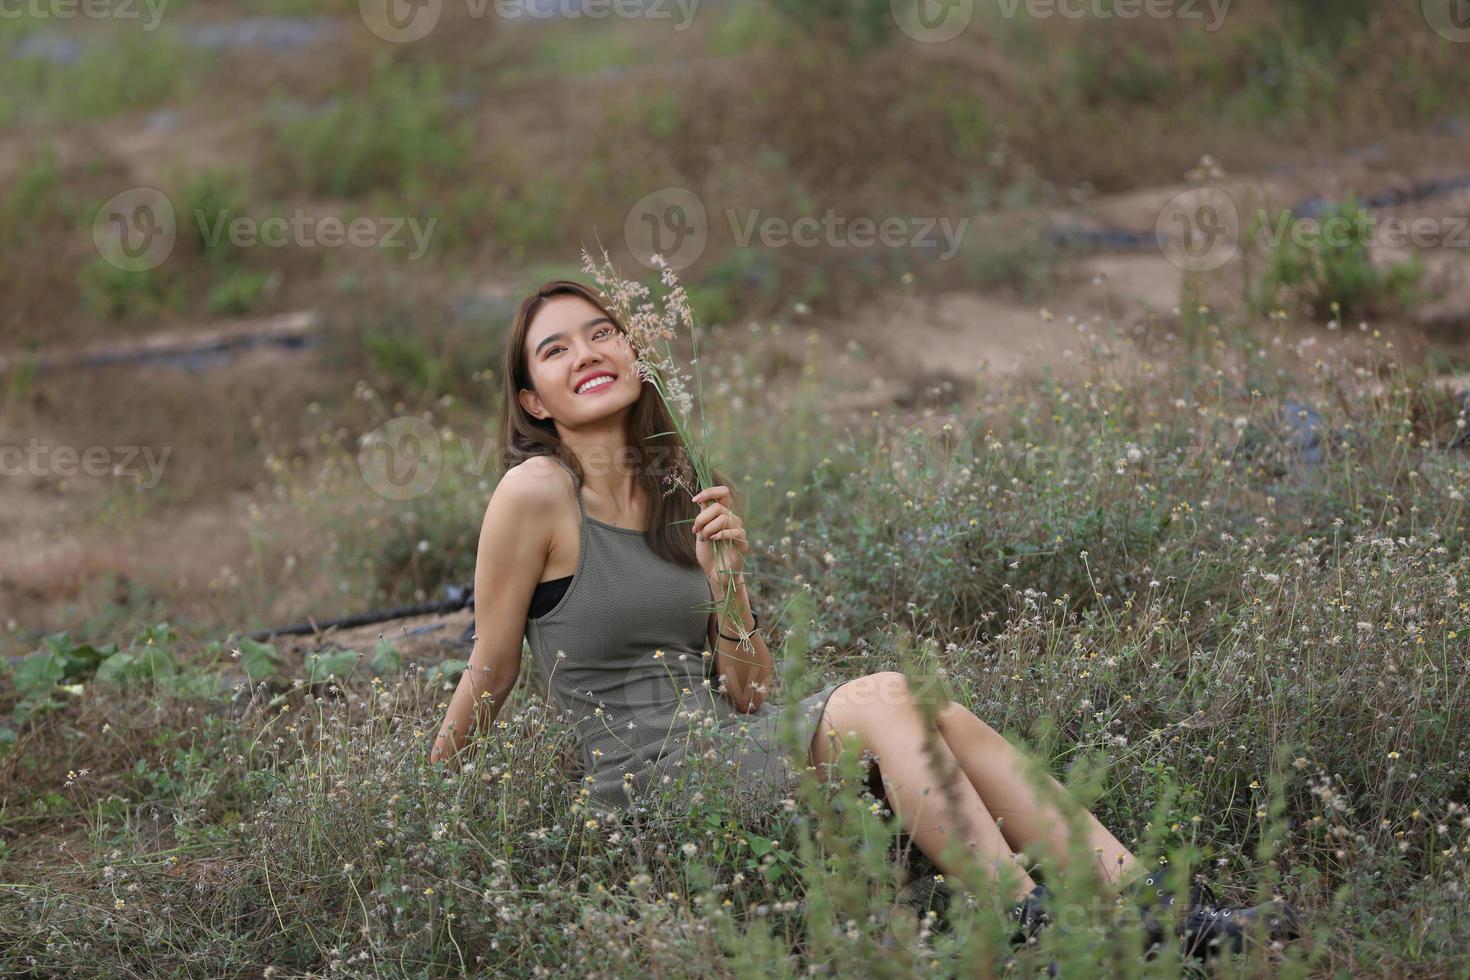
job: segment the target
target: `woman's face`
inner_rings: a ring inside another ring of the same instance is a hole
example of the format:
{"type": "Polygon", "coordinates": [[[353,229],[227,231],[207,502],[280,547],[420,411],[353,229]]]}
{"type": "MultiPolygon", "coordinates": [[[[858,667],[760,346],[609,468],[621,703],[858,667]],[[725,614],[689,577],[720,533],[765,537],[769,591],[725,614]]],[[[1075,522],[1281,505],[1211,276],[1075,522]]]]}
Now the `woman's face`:
{"type": "Polygon", "coordinates": [[[600,309],[580,296],[558,295],[544,302],[527,329],[526,350],[528,373],[534,390],[523,389],[518,395],[524,408],[535,417],[573,426],[619,413],[636,403],[641,393],[642,380],[635,367],[636,354],[623,333],[600,309]]]}

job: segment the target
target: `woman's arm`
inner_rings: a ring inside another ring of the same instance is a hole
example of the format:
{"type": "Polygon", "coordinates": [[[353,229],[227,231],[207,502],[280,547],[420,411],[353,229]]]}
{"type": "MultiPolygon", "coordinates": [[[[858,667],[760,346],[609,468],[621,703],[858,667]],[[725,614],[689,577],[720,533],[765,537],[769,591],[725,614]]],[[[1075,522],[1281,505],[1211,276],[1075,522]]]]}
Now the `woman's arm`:
{"type": "MultiPolygon", "coordinates": [[[[769,682],[774,669],[773,657],[760,633],[752,632],[747,642],[725,639],[718,634],[737,637],[753,630],[754,622],[743,572],[736,574],[734,617],[716,612],[710,615],[710,644],[715,654],[714,675],[723,680],[725,697],[740,711],[748,713],[758,710],[769,691],[769,682]]],[[[724,595],[725,584],[711,580],[713,596],[719,601],[724,595]]]]}
{"type": "Polygon", "coordinates": [[[477,552],[474,597],[476,635],[473,650],[453,696],[430,757],[434,761],[455,760],[475,729],[489,730],[519,676],[526,619],[534,590],[545,568],[549,550],[556,492],[555,477],[538,464],[558,465],[549,460],[529,460],[507,471],[495,488],[485,514],[477,552]]]}

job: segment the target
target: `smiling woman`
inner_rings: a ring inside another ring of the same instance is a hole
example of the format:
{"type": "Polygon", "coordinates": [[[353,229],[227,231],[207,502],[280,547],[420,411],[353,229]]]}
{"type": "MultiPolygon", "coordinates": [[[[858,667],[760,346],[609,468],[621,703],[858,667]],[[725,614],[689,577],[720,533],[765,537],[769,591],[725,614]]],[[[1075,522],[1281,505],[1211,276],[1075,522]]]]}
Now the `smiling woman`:
{"type": "MultiPolygon", "coordinates": [[[[607,806],[646,799],[654,785],[676,781],[705,725],[741,734],[722,745],[747,815],[769,812],[793,792],[798,770],[810,760],[790,760],[777,744],[778,706],[764,701],[773,663],[762,639],[754,635],[744,653],[729,634],[752,629],[754,617],[743,581],[738,590],[739,622],[715,622],[716,579],[702,554],[714,537],[749,547],[718,472],[702,506],[670,488],[688,476],[667,410],[643,375],[633,341],[592,290],[566,281],[547,284],[523,304],[508,341],[505,386],[518,397],[506,400],[502,418],[504,475],[487,509],[476,576],[477,612],[477,645],[435,751],[435,758],[449,757],[473,724],[471,704],[502,704],[517,673],[523,632],[553,702],[573,715],[589,797],[607,806]]],[[[803,743],[810,742],[831,686],[805,700],[803,743]]]]}
{"type": "MultiPolygon", "coordinates": [[[[637,804],[664,783],[689,792],[687,759],[708,755],[735,778],[731,807],[745,820],[771,812],[796,793],[800,770],[814,765],[826,780],[843,750],[853,745],[874,760],[868,773],[919,849],[945,872],[980,894],[1009,879],[1016,889],[1014,942],[1027,942],[1048,921],[1046,892],[1021,865],[1026,853],[1044,852],[1063,871],[1071,854],[1094,854],[1086,869],[1114,888],[1129,884],[1147,910],[1165,909],[1174,901],[1128,850],[1049,775],[1033,783],[1030,759],[960,704],[946,699],[931,713],[903,674],[886,670],[832,685],[802,700],[795,713],[801,752],[794,759],[776,732],[782,713],[764,699],[775,662],[754,625],[740,557],[749,547],[732,492],[719,477],[691,496],[677,466],[682,447],[665,404],[642,375],[635,343],[596,294],[578,283],[556,280],[523,301],[508,339],[502,407],[502,477],[486,510],[475,575],[477,642],[433,749],[433,760],[453,759],[483,706],[492,722],[519,676],[523,636],[554,705],[570,714],[585,767],[583,795],[604,806],[637,804]],[[716,624],[714,597],[725,589],[719,571],[735,575],[736,622],[716,624]],[[734,542],[735,561],[718,566],[710,540],[734,542]],[[672,450],[672,468],[656,450],[672,450]]],[[[1224,944],[1238,947],[1250,928],[1285,937],[1300,928],[1294,908],[1275,904],[1221,911],[1195,893],[1184,918],[1187,950],[1207,954],[1224,944]]]]}

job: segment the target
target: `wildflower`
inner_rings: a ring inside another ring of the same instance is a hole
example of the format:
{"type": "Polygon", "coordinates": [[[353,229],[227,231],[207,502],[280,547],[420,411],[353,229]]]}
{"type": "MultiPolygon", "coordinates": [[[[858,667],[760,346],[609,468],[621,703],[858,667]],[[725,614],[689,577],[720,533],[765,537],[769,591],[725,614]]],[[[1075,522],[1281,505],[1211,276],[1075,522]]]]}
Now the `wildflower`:
{"type": "Polygon", "coordinates": [[[126,904],[125,900],[119,899],[114,900],[114,908],[117,910],[121,910],[125,908],[126,904]]]}

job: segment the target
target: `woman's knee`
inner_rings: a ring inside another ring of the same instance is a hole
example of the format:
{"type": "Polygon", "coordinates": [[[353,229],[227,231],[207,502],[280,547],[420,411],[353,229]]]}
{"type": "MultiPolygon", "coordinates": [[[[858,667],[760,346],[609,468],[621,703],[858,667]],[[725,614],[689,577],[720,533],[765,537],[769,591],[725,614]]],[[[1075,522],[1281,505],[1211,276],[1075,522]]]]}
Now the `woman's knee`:
{"type": "Polygon", "coordinates": [[[865,676],[865,693],[869,694],[876,706],[888,708],[908,703],[912,700],[912,692],[908,676],[900,671],[880,671],[865,676]]]}
{"type": "Polygon", "coordinates": [[[1001,735],[962,704],[950,700],[938,713],[937,719],[940,730],[949,733],[962,733],[973,736],[977,733],[986,737],[1003,740],[1001,735]]]}
{"type": "Polygon", "coordinates": [[[899,712],[930,704],[935,705],[935,713],[942,713],[954,705],[945,692],[942,684],[936,676],[920,682],[902,671],[882,671],[870,674],[861,679],[867,683],[866,693],[872,706],[899,712]]]}

